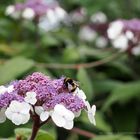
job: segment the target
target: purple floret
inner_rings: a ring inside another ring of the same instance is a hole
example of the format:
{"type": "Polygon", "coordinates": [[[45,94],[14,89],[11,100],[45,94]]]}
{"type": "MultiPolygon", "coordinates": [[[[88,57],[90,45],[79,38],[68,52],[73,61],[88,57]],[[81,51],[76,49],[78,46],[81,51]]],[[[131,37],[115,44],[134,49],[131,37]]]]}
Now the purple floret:
{"type": "Polygon", "coordinates": [[[85,108],[85,105],[82,99],[81,99],[77,96],[70,93],[62,93],[56,96],[51,100],[50,100],[43,105],[46,110],[52,109],[54,108],[56,104],[63,104],[65,107],[73,112],[77,112],[80,111],[80,110],[85,108]]]}
{"type": "Polygon", "coordinates": [[[15,100],[21,102],[24,100],[23,97],[17,94],[16,93],[16,92],[9,93],[7,92],[1,95],[0,96],[0,109],[3,108],[4,108],[8,107],[11,102],[11,101],[15,100]]]}
{"type": "Polygon", "coordinates": [[[22,11],[27,8],[31,8],[34,12],[36,16],[42,16],[46,14],[47,10],[54,9],[58,6],[58,3],[56,1],[52,2],[48,2],[43,0],[28,0],[24,3],[19,3],[15,4],[15,7],[16,11],[22,11]]]}
{"type": "Polygon", "coordinates": [[[37,96],[37,99],[43,102],[52,98],[52,97],[57,95],[58,93],[56,89],[53,85],[52,81],[49,77],[44,75],[44,74],[37,72],[36,72],[31,75],[27,76],[24,80],[19,80],[19,82],[15,85],[15,89],[16,89],[19,95],[25,96],[27,92],[32,92],[30,91],[36,92],[37,96]]]}

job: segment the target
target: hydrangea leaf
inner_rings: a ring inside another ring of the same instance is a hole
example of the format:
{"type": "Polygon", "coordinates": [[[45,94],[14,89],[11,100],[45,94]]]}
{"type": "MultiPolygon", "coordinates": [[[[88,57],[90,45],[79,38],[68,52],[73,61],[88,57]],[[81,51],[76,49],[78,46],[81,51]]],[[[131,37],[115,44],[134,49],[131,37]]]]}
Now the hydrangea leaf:
{"type": "MultiPolygon", "coordinates": [[[[15,132],[16,136],[20,136],[22,139],[26,139],[30,137],[31,135],[32,129],[26,128],[18,128],[14,130],[16,131],[15,132]]],[[[36,137],[36,140],[54,140],[54,137],[52,136],[47,132],[43,130],[39,130],[39,131],[36,137]]]]}
{"type": "Polygon", "coordinates": [[[75,62],[79,60],[80,59],[80,55],[79,52],[78,52],[76,47],[74,46],[69,46],[64,50],[63,55],[63,61],[66,62],[75,62]]]}
{"type": "Polygon", "coordinates": [[[102,113],[100,112],[96,112],[95,118],[96,122],[96,127],[101,130],[105,132],[111,132],[111,126],[106,122],[104,117],[102,113]]]}
{"type": "Polygon", "coordinates": [[[30,138],[28,137],[31,135],[32,129],[26,128],[19,128],[15,129],[16,138],[18,136],[19,136],[24,139],[30,138]]]}
{"type": "Polygon", "coordinates": [[[120,81],[113,80],[109,79],[105,80],[94,80],[93,82],[93,86],[96,93],[103,94],[101,93],[105,94],[104,93],[112,91],[112,90],[122,84],[120,81]]]}
{"type": "Polygon", "coordinates": [[[40,130],[37,135],[36,140],[54,140],[54,137],[47,132],[43,130],[40,130]]]}
{"type": "Polygon", "coordinates": [[[1,78],[0,79],[0,83],[2,83],[2,84],[10,81],[11,80],[15,79],[16,78],[22,74],[23,74],[33,67],[34,63],[32,60],[24,58],[25,57],[14,57],[16,58],[11,58],[13,59],[9,60],[5,63],[4,63],[2,67],[0,67],[1,78]]]}
{"type": "Polygon", "coordinates": [[[133,82],[125,84],[120,85],[115,88],[112,92],[111,94],[106,101],[103,107],[103,109],[104,111],[114,103],[118,102],[123,103],[125,103],[133,98],[140,98],[140,93],[139,95],[140,91],[140,81],[136,81],[138,82],[133,82]]]}
{"type": "Polygon", "coordinates": [[[0,140],[15,140],[15,138],[9,138],[3,139],[5,138],[0,138],[0,140]]]}

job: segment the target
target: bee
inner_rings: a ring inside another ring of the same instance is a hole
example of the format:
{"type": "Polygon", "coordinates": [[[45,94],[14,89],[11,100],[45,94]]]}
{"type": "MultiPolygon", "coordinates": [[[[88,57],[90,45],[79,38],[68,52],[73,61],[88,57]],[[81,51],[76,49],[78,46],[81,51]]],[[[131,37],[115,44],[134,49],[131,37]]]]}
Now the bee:
{"type": "Polygon", "coordinates": [[[68,77],[64,79],[64,83],[65,87],[69,90],[68,91],[73,93],[77,91],[76,90],[79,86],[78,82],[68,77]]]}

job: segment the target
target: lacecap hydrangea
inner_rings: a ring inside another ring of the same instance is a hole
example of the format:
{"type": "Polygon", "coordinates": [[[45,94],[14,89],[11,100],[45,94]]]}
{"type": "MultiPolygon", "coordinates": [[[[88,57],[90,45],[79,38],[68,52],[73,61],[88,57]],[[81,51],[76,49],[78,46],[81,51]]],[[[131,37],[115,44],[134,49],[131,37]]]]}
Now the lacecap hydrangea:
{"type": "Polygon", "coordinates": [[[54,123],[59,127],[62,127],[66,129],[72,129],[74,124],[74,118],[79,116],[82,110],[86,110],[89,121],[95,125],[95,116],[96,106],[94,105],[91,107],[89,103],[86,99],[86,95],[85,94],[78,86],[73,94],[67,88],[64,83],[64,81],[65,77],[61,77],[60,79],[51,79],[50,77],[38,72],[36,72],[31,75],[30,75],[24,78],[26,79],[19,80],[12,82],[8,85],[3,86],[0,86],[0,123],[4,122],[7,118],[12,121],[15,125],[19,125],[24,124],[28,122],[30,118],[34,120],[35,117],[39,118],[39,123],[41,124],[51,118],[54,123]]]}

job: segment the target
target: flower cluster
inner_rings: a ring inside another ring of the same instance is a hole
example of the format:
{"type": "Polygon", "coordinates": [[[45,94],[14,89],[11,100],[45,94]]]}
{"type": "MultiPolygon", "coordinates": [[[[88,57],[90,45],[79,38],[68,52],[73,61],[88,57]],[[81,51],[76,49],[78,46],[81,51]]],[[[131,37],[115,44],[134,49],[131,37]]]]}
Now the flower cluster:
{"type": "Polygon", "coordinates": [[[35,20],[33,21],[37,22],[38,26],[44,30],[50,30],[48,29],[53,28],[57,26],[58,26],[59,22],[65,19],[66,15],[67,15],[65,10],[59,6],[58,2],[54,0],[53,1],[37,0],[28,0],[24,2],[26,3],[17,3],[14,5],[9,5],[6,9],[5,14],[11,16],[13,18],[17,19],[21,18],[29,20],[35,20]]]}
{"type": "Polygon", "coordinates": [[[96,108],[94,104],[91,108],[87,100],[86,99],[86,95],[85,94],[82,90],[77,87],[77,88],[74,93],[70,92],[65,85],[64,80],[64,76],[59,79],[52,79],[49,77],[41,73],[37,72],[36,72],[31,75],[27,76],[25,79],[16,81],[7,86],[0,86],[0,123],[4,122],[7,118],[17,125],[24,124],[28,122],[30,118],[39,117],[40,121],[40,122],[44,122],[51,118],[56,125],[67,129],[72,129],[74,124],[73,121],[75,117],[78,117],[83,109],[86,110],[89,119],[91,123],[95,124],[95,117],[94,119],[96,108]]]}
{"type": "Polygon", "coordinates": [[[137,19],[127,20],[120,19],[120,20],[113,21],[112,24],[111,22],[107,31],[108,37],[111,41],[113,46],[116,48],[120,49],[122,51],[128,51],[132,53],[133,54],[135,54],[140,53],[140,45],[139,47],[140,39],[140,20],[137,19]]]}

